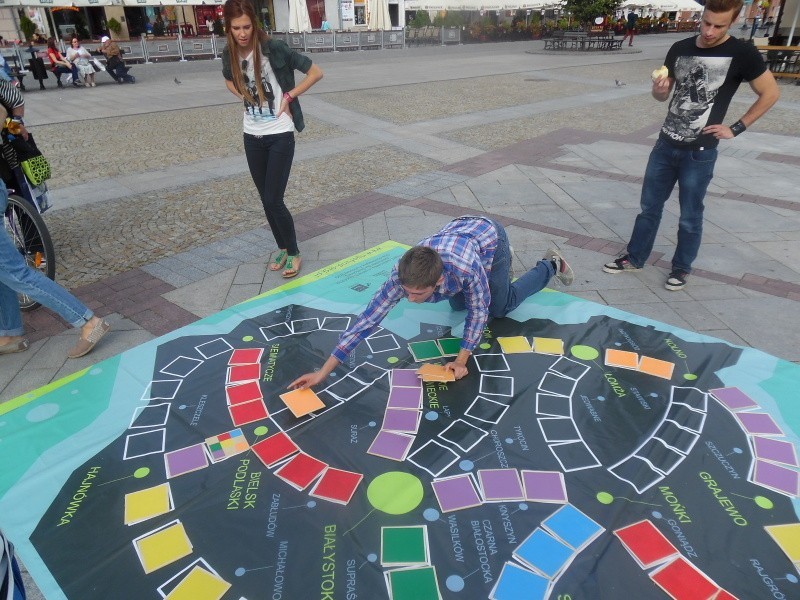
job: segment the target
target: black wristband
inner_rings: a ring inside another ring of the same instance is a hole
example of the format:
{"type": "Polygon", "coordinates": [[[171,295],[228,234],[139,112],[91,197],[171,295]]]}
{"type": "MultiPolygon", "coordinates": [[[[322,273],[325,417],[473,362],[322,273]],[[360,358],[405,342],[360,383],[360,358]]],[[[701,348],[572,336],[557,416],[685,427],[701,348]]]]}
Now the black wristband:
{"type": "Polygon", "coordinates": [[[17,116],[13,116],[12,115],[11,120],[24,126],[24,121],[22,117],[17,116]]]}
{"type": "Polygon", "coordinates": [[[746,130],[746,126],[744,124],[741,120],[737,120],[735,123],[730,126],[732,132],[734,137],[738,136],[746,130]]]}

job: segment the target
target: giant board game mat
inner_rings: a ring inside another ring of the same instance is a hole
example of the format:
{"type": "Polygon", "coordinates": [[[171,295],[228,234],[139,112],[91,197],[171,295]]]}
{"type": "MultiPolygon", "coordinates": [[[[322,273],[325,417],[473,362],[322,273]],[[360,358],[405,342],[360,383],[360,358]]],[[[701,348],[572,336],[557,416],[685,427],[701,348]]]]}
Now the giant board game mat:
{"type": "Polygon", "coordinates": [[[710,599],[799,598],[798,455],[800,367],[764,354],[549,290],[535,295],[509,317],[490,323],[462,381],[421,383],[415,370],[457,351],[462,317],[446,305],[399,304],[385,321],[315,393],[283,394],[292,379],[322,364],[340,334],[383,281],[404,247],[389,242],[126,352],[0,407],[0,522],[48,599],[126,600],[486,599],[710,599]]]}

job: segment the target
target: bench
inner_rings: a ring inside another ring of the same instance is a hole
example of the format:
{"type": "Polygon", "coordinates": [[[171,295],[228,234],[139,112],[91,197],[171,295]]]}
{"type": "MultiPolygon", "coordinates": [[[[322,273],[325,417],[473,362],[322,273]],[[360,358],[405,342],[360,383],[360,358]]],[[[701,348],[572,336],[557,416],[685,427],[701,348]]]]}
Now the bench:
{"type": "Polygon", "coordinates": [[[28,73],[20,63],[19,58],[15,52],[7,54],[5,52],[3,55],[11,77],[16,78],[19,84],[19,88],[23,91],[26,89],[23,82],[24,78],[28,73]]]}
{"type": "Polygon", "coordinates": [[[760,45],[756,46],[761,53],[769,69],[775,78],[794,79],[800,80],[800,46],[781,46],[760,45]]]}
{"type": "Polygon", "coordinates": [[[613,33],[609,33],[591,34],[584,31],[555,31],[550,38],[545,38],[544,50],[580,50],[584,51],[599,50],[619,50],[622,45],[622,39],[614,39],[613,33]]]}
{"type": "Polygon", "coordinates": [[[550,37],[544,39],[545,44],[544,47],[545,50],[558,50],[563,49],[563,45],[564,31],[558,30],[554,31],[550,37]]]}
{"type": "Polygon", "coordinates": [[[585,42],[587,46],[583,49],[590,50],[608,51],[621,49],[623,39],[615,39],[609,38],[589,39],[585,42]]]}
{"type": "Polygon", "coordinates": [[[569,49],[575,50],[579,49],[583,49],[588,36],[587,32],[583,31],[567,31],[564,35],[564,42],[568,45],[569,49]]]}

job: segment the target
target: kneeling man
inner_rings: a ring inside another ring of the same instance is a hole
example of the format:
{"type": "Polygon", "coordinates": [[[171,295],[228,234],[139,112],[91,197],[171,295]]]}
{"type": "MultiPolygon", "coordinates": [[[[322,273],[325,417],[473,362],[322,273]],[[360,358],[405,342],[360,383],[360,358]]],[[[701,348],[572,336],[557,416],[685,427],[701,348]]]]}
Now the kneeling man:
{"type": "Polygon", "coordinates": [[[458,380],[467,374],[467,360],[480,340],[489,317],[503,317],[516,308],[527,298],[544,288],[554,275],[565,286],[573,282],[573,271],[557,250],[550,249],[534,267],[516,280],[511,282],[511,251],[505,230],[500,224],[485,217],[463,216],[448,223],[437,233],[423,240],[404,254],[387,279],[358,318],[341,336],[331,355],[319,371],[302,375],[290,384],[289,388],[305,388],[322,382],[357,346],[375,330],[393,307],[404,298],[414,303],[448,301],[453,309],[467,311],[460,351],[453,361],[445,364],[458,380]]]}

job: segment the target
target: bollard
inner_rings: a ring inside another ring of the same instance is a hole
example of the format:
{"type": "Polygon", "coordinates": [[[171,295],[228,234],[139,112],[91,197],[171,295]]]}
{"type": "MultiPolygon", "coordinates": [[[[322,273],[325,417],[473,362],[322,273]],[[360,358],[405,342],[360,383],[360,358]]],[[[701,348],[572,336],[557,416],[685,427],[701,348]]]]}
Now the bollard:
{"type": "Polygon", "coordinates": [[[179,62],[187,62],[186,58],[185,58],[183,50],[182,37],[181,29],[179,26],[177,34],[177,41],[180,57],[179,62]]]}
{"type": "Polygon", "coordinates": [[[142,47],[142,51],[144,60],[144,64],[152,64],[152,63],[149,58],[149,53],[147,52],[147,48],[144,36],[140,37],[140,43],[142,47]]]}

